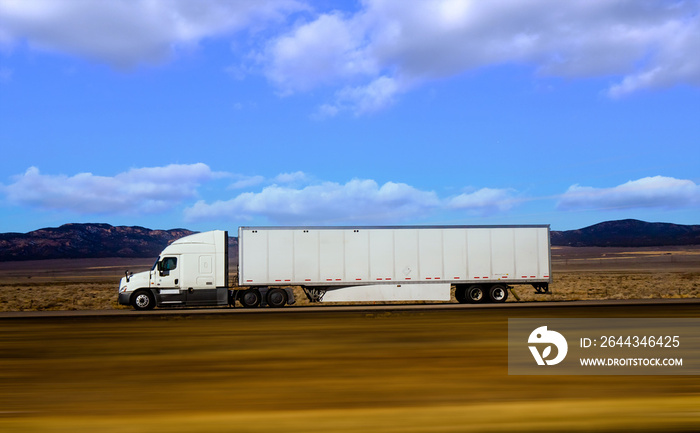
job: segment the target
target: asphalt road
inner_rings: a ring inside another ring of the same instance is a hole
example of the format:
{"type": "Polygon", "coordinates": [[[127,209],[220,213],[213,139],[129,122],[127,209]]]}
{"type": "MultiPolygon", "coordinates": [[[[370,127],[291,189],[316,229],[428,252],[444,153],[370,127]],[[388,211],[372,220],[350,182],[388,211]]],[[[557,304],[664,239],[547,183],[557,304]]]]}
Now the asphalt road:
{"type": "Polygon", "coordinates": [[[426,311],[455,310],[512,309],[565,308],[618,307],[628,306],[633,307],[645,306],[645,307],[678,305],[697,306],[700,313],[700,299],[652,299],[610,300],[539,302],[509,302],[502,304],[460,304],[456,303],[436,304],[395,304],[373,305],[331,305],[323,304],[312,306],[288,306],[278,309],[265,307],[248,309],[240,307],[206,308],[188,308],[156,309],[149,311],[136,311],[132,309],[102,310],[44,311],[0,312],[0,319],[27,318],[90,317],[127,317],[213,315],[244,314],[262,314],[347,312],[426,311]]]}

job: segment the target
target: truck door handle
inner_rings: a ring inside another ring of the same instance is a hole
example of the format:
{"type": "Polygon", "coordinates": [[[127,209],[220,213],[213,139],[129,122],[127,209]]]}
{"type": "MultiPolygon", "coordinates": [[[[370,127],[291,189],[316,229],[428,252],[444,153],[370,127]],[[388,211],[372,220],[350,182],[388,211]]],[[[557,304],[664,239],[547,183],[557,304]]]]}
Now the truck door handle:
{"type": "Polygon", "coordinates": [[[175,279],[174,282],[175,285],[177,285],[179,280],[177,279],[175,279]]]}

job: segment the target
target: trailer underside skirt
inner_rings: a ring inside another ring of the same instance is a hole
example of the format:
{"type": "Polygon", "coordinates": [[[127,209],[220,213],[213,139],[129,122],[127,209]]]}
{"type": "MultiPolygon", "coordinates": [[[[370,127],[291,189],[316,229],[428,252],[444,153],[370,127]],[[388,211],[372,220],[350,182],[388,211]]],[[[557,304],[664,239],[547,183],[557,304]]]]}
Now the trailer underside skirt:
{"type": "Polygon", "coordinates": [[[320,302],[371,302],[394,301],[450,301],[450,283],[438,283],[436,284],[385,284],[353,286],[336,289],[327,290],[323,296],[320,302]]]}

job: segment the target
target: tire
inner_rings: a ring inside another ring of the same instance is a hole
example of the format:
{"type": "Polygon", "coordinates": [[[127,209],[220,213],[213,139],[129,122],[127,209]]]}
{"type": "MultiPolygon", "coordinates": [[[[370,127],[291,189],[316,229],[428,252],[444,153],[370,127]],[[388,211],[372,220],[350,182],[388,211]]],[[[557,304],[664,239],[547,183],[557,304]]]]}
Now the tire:
{"type": "Polygon", "coordinates": [[[488,296],[484,287],[480,285],[473,285],[468,287],[465,293],[465,298],[468,303],[481,303],[485,302],[485,301],[488,296]]]}
{"type": "Polygon", "coordinates": [[[462,285],[457,285],[455,289],[455,298],[458,303],[462,304],[467,303],[467,299],[466,294],[467,287],[462,285]]]}
{"type": "Polygon", "coordinates": [[[156,303],[155,298],[153,294],[150,290],[139,290],[134,293],[131,299],[131,304],[135,310],[140,311],[150,310],[154,308],[156,303]]]}
{"type": "Polygon", "coordinates": [[[507,287],[503,285],[498,284],[490,287],[488,295],[491,302],[498,303],[502,303],[506,301],[508,297],[508,291],[507,287]]]}
{"type": "Polygon", "coordinates": [[[285,306],[287,302],[287,295],[285,291],[279,288],[273,288],[268,291],[266,301],[269,306],[275,308],[280,308],[285,306]]]}
{"type": "Polygon", "coordinates": [[[243,292],[239,299],[241,303],[244,308],[255,308],[260,306],[262,297],[258,289],[248,289],[243,292]]]}

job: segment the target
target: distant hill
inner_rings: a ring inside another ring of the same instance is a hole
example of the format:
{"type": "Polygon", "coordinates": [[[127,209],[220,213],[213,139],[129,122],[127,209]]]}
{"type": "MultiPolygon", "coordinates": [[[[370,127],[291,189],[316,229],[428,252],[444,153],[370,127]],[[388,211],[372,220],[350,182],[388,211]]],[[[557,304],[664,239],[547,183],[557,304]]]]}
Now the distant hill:
{"type": "MultiPolygon", "coordinates": [[[[155,257],[172,241],[195,232],[186,229],[152,230],[141,227],[112,226],[107,224],[68,224],[55,228],[46,228],[24,234],[18,233],[10,233],[0,234],[0,261],[13,261],[70,258],[94,258],[115,257],[134,258],[155,257]]],[[[551,244],[555,246],[639,247],[648,246],[700,245],[700,225],[681,225],[665,223],[650,223],[631,219],[605,222],[577,230],[551,231],[551,244]]],[[[229,248],[231,258],[235,259],[237,252],[237,238],[229,237],[229,248]]]]}
{"type": "Polygon", "coordinates": [[[609,247],[636,247],[659,246],[700,245],[700,225],[682,225],[666,223],[652,223],[632,219],[604,222],[577,230],[561,231],[551,231],[551,244],[557,246],[567,246],[582,247],[586,246],[609,247]]]}
{"type": "Polygon", "coordinates": [[[195,233],[189,230],[182,229],[164,230],[152,230],[141,227],[116,227],[106,224],[67,224],[56,228],[45,228],[24,234],[16,233],[10,233],[0,234],[0,261],[10,261],[67,258],[138,257],[157,257],[161,250],[175,239],[195,233]]]}

